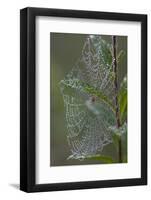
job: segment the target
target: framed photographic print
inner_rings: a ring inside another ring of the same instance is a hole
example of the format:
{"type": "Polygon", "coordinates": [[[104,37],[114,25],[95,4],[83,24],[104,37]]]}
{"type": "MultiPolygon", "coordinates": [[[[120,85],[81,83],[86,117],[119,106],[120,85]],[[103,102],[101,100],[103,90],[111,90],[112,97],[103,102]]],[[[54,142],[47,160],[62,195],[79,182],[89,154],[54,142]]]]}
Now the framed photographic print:
{"type": "Polygon", "coordinates": [[[20,128],[20,189],[27,192],[53,191],[58,190],[80,189],[142,185],[147,185],[147,16],[140,14],[113,13],[39,8],[26,8],[21,10],[20,15],[20,128]]]}

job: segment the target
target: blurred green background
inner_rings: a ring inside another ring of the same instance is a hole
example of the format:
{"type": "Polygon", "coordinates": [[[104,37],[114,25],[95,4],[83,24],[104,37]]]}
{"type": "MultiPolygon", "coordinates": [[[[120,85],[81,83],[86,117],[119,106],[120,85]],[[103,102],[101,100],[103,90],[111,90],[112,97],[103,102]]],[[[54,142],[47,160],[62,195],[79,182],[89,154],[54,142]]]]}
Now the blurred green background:
{"type": "MultiPolygon", "coordinates": [[[[51,98],[51,107],[50,105],[51,119],[50,128],[51,132],[50,143],[50,165],[53,166],[74,165],[91,164],[100,164],[102,161],[94,160],[90,160],[88,159],[80,161],[81,160],[71,160],[73,159],[67,160],[67,159],[71,154],[70,149],[68,146],[66,135],[67,130],[66,125],[64,104],[62,95],[59,87],[59,83],[65,76],[73,67],[81,55],[84,43],[88,35],[84,34],[59,33],[58,33],[50,33],[50,66],[51,86],[50,90],[51,98]]],[[[118,66],[118,71],[119,83],[127,72],[127,36],[118,36],[117,39],[118,46],[117,47],[117,51],[124,50],[125,54],[118,66]]],[[[112,144],[108,144],[110,145],[105,146],[103,150],[102,155],[108,155],[117,160],[117,154],[115,146],[112,144]]],[[[111,44],[111,36],[102,35],[102,38],[111,44]]],[[[125,148],[127,147],[122,147],[125,148]]]]}

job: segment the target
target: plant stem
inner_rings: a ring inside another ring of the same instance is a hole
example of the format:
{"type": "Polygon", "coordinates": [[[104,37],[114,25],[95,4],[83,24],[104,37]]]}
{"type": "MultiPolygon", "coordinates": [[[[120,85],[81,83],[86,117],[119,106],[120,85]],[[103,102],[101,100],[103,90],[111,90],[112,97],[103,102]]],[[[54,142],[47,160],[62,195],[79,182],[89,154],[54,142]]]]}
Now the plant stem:
{"type": "MultiPolygon", "coordinates": [[[[116,53],[117,47],[117,40],[116,36],[112,36],[112,61],[113,71],[115,76],[114,81],[115,99],[115,104],[116,120],[116,125],[118,129],[121,125],[120,120],[119,110],[118,95],[118,84],[117,69],[117,56],[116,58],[117,51],[116,53]]],[[[119,152],[118,150],[119,156],[119,162],[122,163],[122,150],[121,137],[119,137],[119,152]]]]}

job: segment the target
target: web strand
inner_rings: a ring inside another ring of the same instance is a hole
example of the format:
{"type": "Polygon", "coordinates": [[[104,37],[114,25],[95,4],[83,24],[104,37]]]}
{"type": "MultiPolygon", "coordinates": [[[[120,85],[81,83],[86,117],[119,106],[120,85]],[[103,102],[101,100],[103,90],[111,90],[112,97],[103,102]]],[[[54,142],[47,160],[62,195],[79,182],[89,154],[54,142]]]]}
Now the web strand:
{"type": "MultiPolygon", "coordinates": [[[[66,120],[67,124],[67,139],[71,152],[70,158],[78,159],[82,159],[96,155],[98,152],[101,153],[103,149],[103,147],[112,142],[110,127],[115,125],[116,121],[115,122],[114,103],[114,89],[112,67],[112,63],[106,63],[103,51],[104,40],[99,36],[94,36],[92,37],[88,37],[85,42],[83,47],[82,54],[78,61],[72,69],[60,83],[60,87],[64,102],[66,120]],[[101,94],[105,98],[109,99],[108,106],[99,96],[101,94]],[[100,94],[95,94],[97,90],[100,94]],[[109,105],[113,105],[112,108],[109,105]]],[[[107,47],[109,51],[111,47],[107,47]]]]}

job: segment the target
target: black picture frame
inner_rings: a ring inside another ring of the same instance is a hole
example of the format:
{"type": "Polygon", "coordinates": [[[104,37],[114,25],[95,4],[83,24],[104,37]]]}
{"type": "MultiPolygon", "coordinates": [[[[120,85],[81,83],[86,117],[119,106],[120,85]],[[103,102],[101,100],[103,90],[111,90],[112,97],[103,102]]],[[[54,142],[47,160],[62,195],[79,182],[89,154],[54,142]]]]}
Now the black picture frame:
{"type": "Polygon", "coordinates": [[[49,191],[81,189],[112,187],[130,186],[137,185],[147,185],[147,15],[139,14],[132,14],[104,12],[84,11],[56,9],[40,8],[35,8],[29,7],[21,10],[20,13],[20,190],[27,192],[40,192],[49,191]],[[36,16],[47,16],[62,17],[75,18],[96,19],[124,21],[137,22],[141,22],[141,156],[141,178],[124,179],[116,180],[102,180],[98,181],[78,182],[64,183],[42,184],[36,184],[35,179],[36,173],[35,153],[36,155],[35,144],[36,146],[35,139],[36,136],[35,131],[35,100],[36,102],[35,87],[36,87],[35,82],[36,77],[35,74],[36,69],[35,60],[35,22],[36,16]]]}

